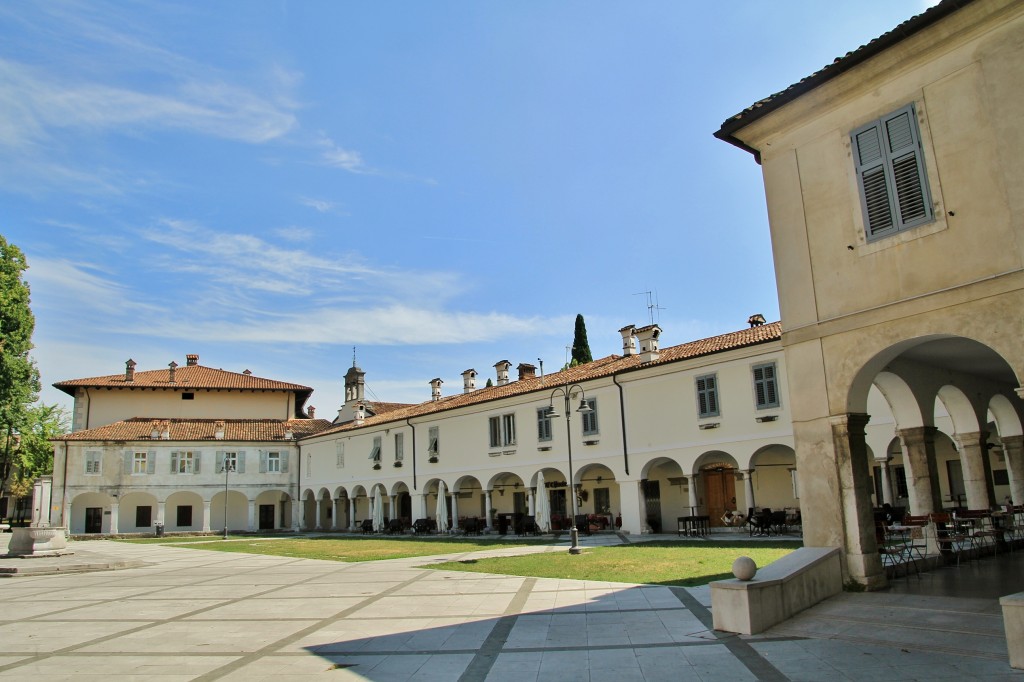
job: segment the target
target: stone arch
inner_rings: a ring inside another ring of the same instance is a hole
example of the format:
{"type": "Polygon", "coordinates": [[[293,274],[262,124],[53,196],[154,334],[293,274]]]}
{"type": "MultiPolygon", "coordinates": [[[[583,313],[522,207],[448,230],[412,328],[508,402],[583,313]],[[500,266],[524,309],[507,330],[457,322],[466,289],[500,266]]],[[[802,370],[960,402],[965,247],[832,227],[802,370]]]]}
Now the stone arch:
{"type": "Polygon", "coordinates": [[[995,424],[1000,438],[1004,438],[1024,435],[1024,428],[1019,414],[1008,397],[1002,394],[994,394],[988,403],[988,410],[995,424]]]}
{"type": "Polygon", "coordinates": [[[204,512],[204,501],[198,492],[188,490],[179,490],[169,494],[165,501],[165,530],[170,531],[198,531],[203,530],[204,512]]]}
{"type": "Polygon", "coordinates": [[[292,497],[287,491],[276,489],[260,491],[254,500],[255,508],[255,517],[254,524],[256,530],[292,529],[292,497]]]}
{"type": "Polygon", "coordinates": [[[122,494],[119,500],[119,510],[118,533],[149,533],[154,532],[154,524],[157,520],[158,515],[157,498],[152,493],[144,491],[133,491],[122,494]]]}
{"type": "MultiPolygon", "coordinates": [[[[227,528],[231,531],[242,531],[249,530],[249,500],[245,494],[237,490],[227,490],[227,528]]],[[[225,491],[221,490],[212,497],[210,504],[210,530],[223,530],[225,526],[225,491]]]]}
{"type": "Polygon", "coordinates": [[[973,404],[970,398],[957,386],[947,384],[938,389],[937,398],[945,408],[953,424],[955,434],[974,433],[980,431],[983,421],[979,417],[979,406],[973,404]]]}
{"type": "Polygon", "coordinates": [[[918,398],[903,377],[892,372],[882,371],[875,376],[873,383],[883,396],[893,416],[898,428],[921,427],[932,424],[932,418],[931,414],[923,410],[918,398]]]}
{"type": "Polygon", "coordinates": [[[92,491],[80,493],[70,500],[70,520],[68,524],[72,534],[97,534],[110,532],[110,511],[114,498],[106,493],[92,491]]]}

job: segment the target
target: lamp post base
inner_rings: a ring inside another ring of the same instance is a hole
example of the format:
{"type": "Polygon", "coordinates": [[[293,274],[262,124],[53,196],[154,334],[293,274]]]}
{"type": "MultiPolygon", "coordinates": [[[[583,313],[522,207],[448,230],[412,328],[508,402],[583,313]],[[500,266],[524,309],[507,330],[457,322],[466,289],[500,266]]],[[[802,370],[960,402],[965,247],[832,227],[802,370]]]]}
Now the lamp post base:
{"type": "Polygon", "coordinates": [[[577,555],[581,553],[581,549],[578,543],[578,529],[574,526],[570,530],[570,535],[571,545],[568,552],[572,555],[577,555]]]}

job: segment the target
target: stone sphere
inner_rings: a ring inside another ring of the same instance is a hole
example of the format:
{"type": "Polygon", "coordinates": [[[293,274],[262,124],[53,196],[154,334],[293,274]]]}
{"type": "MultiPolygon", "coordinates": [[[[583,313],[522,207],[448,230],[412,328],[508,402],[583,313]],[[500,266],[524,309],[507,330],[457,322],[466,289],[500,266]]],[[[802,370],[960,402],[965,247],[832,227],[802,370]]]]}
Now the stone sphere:
{"type": "Polygon", "coordinates": [[[756,573],[757,569],[756,563],[750,557],[744,556],[739,556],[734,562],[732,566],[732,572],[737,579],[744,581],[748,581],[753,579],[756,573]]]}

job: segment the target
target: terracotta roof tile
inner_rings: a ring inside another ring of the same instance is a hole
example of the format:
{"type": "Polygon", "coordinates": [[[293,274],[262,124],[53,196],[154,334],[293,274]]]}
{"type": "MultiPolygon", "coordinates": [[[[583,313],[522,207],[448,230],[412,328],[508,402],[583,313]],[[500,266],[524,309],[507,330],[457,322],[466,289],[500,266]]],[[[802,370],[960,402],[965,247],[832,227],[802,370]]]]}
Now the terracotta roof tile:
{"type": "Polygon", "coordinates": [[[380,424],[421,416],[532,392],[545,391],[558,387],[609,376],[613,374],[680,361],[729,350],[781,340],[781,322],[774,322],[662,349],[657,361],[643,363],[639,355],[626,356],[612,355],[541,377],[535,377],[449,396],[437,400],[402,407],[366,418],[361,426],[352,422],[336,425],[324,431],[309,435],[323,435],[369,427],[380,424]]]}
{"type": "Polygon", "coordinates": [[[285,441],[285,434],[290,426],[295,439],[317,433],[330,427],[331,421],[320,419],[295,419],[289,420],[255,419],[160,419],[138,417],[117,422],[93,429],[75,432],[53,439],[59,441],[115,441],[164,440],[158,435],[156,439],[151,438],[154,428],[161,433],[166,422],[169,432],[169,441],[285,441]],[[216,439],[215,434],[218,423],[224,423],[224,439],[216,439]]]}
{"type": "Polygon", "coordinates": [[[53,386],[73,396],[77,387],[122,388],[163,388],[186,389],[238,389],[303,392],[309,394],[313,389],[307,386],[257,377],[250,374],[234,372],[197,365],[177,366],[174,375],[175,380],[172,384],[169,380],[170,371],[166,369],[135,372],[132,382],[127,380],[124,374],[68,380],[53,384],[53,386]]]}

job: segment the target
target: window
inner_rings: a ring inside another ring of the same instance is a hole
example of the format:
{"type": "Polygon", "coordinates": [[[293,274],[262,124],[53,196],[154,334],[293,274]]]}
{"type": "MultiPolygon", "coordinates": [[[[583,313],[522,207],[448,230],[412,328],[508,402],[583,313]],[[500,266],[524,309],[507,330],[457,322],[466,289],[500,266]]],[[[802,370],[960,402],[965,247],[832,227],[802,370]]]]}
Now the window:
{"type": "Polygon", "coordinates": [[[395,453],[395,461],[403,461],[404,457],[404,433],[396,433],[394,437],[395,453]]]}
{"type": "Polygon", "coordinates": [[[611,513],[610,492],[609,488],[596,488],[593,491],[595,513],[607,514],[611,513]]]}
{"type": "Polygon", "coordinates": [[[180,505],[176,507],[176,527],[181,528],[192,526],[193,510],[192,506],[182,506],[180,505]]]}
{"type": "Polygon", "coordinates": [[[582,426],[584,435],[595,435],[599,433],[598,421],[597,404],[596,398],[590,398],[585,401],[592,411],[582,414],[582,426]]]}
{"type": "Polygon", "coordinates": [[[195,397],[193,392],[183,392],[181,398],[182,396],[182,400],[194,400],[194,396],[195,397]]]}
{"type": "MultiPolygon", "coordinates": [[[[132,473],[137,475],[147,473],[148,463],[147,461],[148,457],[148,452],[135,452],[133,455],[133,462],[132,473]]],[[[150,525],[148,524],[135,524],[138,525],[150,525]]]]}
{"type": "Polygon", "coordinates": [[[288,473],[288,453],[279,451],[269,451],[267,452],[261,452],[260,471],[264,473],[288,473]]]}
{"type": "Polygon", "coordinates": [[[336,464],[337,468],[344,468],[345,464],[345,444],[341,441],[336,441],[336,464]]]}
{"type": "Polygon", "coordinates": [[[537,423],[538,441],[548,441],[552,440],[552,429],[551,418],[548,416],[549,412],[547,407],[537,409],[537,423]]]}
{"type": "Polygon", "coordinates": [[[494,448],[506,446],[514,445],[516,441],[515,432],[515,417],[514,413],[492,417],[489,420],[490,447],[494,448]]]}
{"type": "Polygon", "coordinates": [[[136,508],[136,512],[135,527],[137,528],[148,527],[152,525],[152,506],[140,506],[136,508]]]}
{"type": "Polygon", "coordinates": [[[89,451],[85,453],[85,474],[90,475],[97,475],[101,474],[102,453],[99,451],[89,451]]]}
{"type": "Polygon", "coordinates": [[[245,455],[244,451],[235,452],[233,451],[220,451],[216,453],[216,469],[218,473],[224,473],[226,468],[233,473],[245,473],[245,455]]]}
{"type": "Polygon", "coordinates": [[[712,417],[719,416],[719,402],[717,392],[717,380],[715,374],[711,374],[697,377],[696,382],[697,400],[699,417],[712,417]]]}
{"type": "Polygon", "coordinates": [[[373,440],[373,445],[369,457],[375,464],[379,464],[381,457],[381,436],[376,436],[373,440]]]}
{"type": "Polygon", "coordinates": [[[933,217],[915,109],[911,104],[853,131],[851,137],[867,237],[869,241],[929,222],[933,217]]]}
{"type": "Polygon", "coordinates": [[[428,435],[428,448],[427,452],[429,460],[436,462],[439,456],[439,427],[435,426],[429,428],[428,435]]]}
{"type": "Polygon", "coordinates": [[[171,474],[196,474],[200,473],[200,467],[201,457],[199,452],[187,451],[176,451],[171,453],[171,474]]]}
{"type": "Polygon", "coordinates": [[[779,402],[776,378],[776,366],[774,362],[760,365],[753,366],[753,375],[756,405],[757,409],[762,409],[779,407],[779,402]]]}

